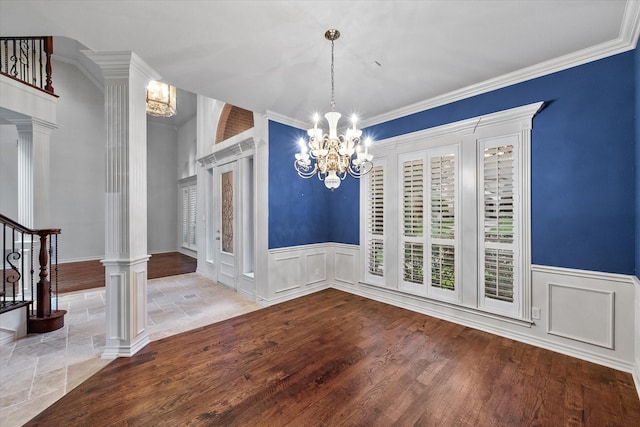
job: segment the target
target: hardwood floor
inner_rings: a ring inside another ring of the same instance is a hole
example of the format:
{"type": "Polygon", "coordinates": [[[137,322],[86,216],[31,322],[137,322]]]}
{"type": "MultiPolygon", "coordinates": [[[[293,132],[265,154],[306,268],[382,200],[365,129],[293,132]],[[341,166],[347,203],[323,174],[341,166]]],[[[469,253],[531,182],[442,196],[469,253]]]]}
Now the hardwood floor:
{"type": "MultiPolygon", "coordinates": [[[[59,293],[72,292],[76,291],[96,288],[105,286],[105,272],[104,267],[99,260],[58,264],[58,289],[59,293]]],[[[187,273],[195,272],[196,268],[196,259],[177,252],[153,254],[148,262],[148,278],[152,279],[187,273]]]]}
{"type": "Polygon", "coordinates": [[[330,289],[151,343],[133,357],[115,360],[25,425],[95,426],[114,425],[149,426],[212,425],[332,426],[339,425],[388,426],[447,426],[451,425],[502,426],[550,425],[640,426],[640,401],[629,374],[342,292],[330,289]]]}

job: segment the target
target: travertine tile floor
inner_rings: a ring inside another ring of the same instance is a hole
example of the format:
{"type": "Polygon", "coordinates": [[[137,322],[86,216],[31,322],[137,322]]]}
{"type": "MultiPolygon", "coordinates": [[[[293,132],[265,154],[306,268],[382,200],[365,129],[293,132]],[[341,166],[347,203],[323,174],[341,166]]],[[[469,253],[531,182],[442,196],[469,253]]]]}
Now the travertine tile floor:
{"type": "MultiPolygon", "coordinates": [[[[104,288],[60,295],[58,308],[67,310],[64,327],[60,330],[45,334],[31,334],[14,343],[0,347],[0,426],[5,427],[22,425],[110,362],[100,358],[104,344],[105,322],[105,292],[104,288]]],[[[148,331],[152,341],[259,309],[260,305],[243,296],[196,273],[148,280],[148,331]]]]}

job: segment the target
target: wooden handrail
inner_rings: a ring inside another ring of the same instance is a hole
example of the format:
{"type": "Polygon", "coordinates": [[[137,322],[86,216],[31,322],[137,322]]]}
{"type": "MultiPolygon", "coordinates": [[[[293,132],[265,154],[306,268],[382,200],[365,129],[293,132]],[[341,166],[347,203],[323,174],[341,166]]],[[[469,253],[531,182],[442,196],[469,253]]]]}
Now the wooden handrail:
{"type": "Polygon", "coordinates": [[[54,88],[52,82],[52,72],[51,57],[53,53],[53,36],[23,37],[19,37],[0,37],[0,74],[6,76],[29,86],[57,97],[54,92],[54,88]]]}
{"type": "Polygon", "coordinates": [[[4,223],[9,225],[14,228],[22,232],[29,234],[36,234],[40,235],[41,233],[50,234],[60,234],[62,229],[30,229],[20,224],[16,221],[0,213],[0,223],[4,223]]]}

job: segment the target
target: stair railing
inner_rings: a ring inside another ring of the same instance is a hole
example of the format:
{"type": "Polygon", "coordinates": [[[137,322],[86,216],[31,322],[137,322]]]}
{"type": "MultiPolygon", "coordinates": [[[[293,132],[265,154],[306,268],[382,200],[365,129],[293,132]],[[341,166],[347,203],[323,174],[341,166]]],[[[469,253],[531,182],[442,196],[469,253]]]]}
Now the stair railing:
{"type": "Polygon", "coordinates": [[[0,37],[0,73],[11,78],[55,96],[54,89],[52,83],[52,73],[51,56],[53,53],[53,36],[41,36],[39,37],[0,37]]]}
{"type": "Polygon", "coordinates": [[[0,215],[0,224],[2,224],[2,248],[3,252],[2,277],[2,289],[0,293],[0,313],[22,307],[28,306],[27,314],[28,318],[28,332],[33,333],[49,332],[61,328],[64,324],[64,315],[67,311],[58,309],[58,262],[57,258],[59,229],[46,229],[32,230],[1,214],[0,215]],[[38,261],[39,269],[38,275],[39,279],[34,288],[35,273],[34,256],[35,236],[39,237],[38,261]]]}

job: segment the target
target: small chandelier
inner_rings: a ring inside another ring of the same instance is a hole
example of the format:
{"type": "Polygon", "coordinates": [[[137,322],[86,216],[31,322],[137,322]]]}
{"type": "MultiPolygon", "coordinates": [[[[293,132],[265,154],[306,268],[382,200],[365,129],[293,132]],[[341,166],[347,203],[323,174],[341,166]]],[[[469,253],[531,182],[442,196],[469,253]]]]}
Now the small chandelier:
{"type": "Polygon", "coordinates": [[[176,112],[176,87],[157,81],[150,81],[147,87],[146,98],[146,110],[149,115],[160,117],[172,117],[176,112]]]}
{"type": "Polygon", "coordinates": [[[362,131],[356,128],[357,117],[352,115],[351,122],[352,126],[347,128],[344,134],[337,134],[337,124],[342,114],[335,111],[334,92],[334,41],[339,38],[340,32],[334,29],[326,30],[325,38],[331,42],[331,111],[324,115],[330,127],[328,134],[318,128],[319,114],[314,114],[314,127],[308,130],[308,141],[300,139],[300,152],[295,154],[294,166],[299,176],[306,179],[317,175],[320,180],[324,182],[326,187],[333,190],[339,187],[341,182],[348,174],[356,178],[360,178],[371,170],[373,155],[368,153],[368,145],[372,142],[368,139],[361,141],[362,131]]]}

